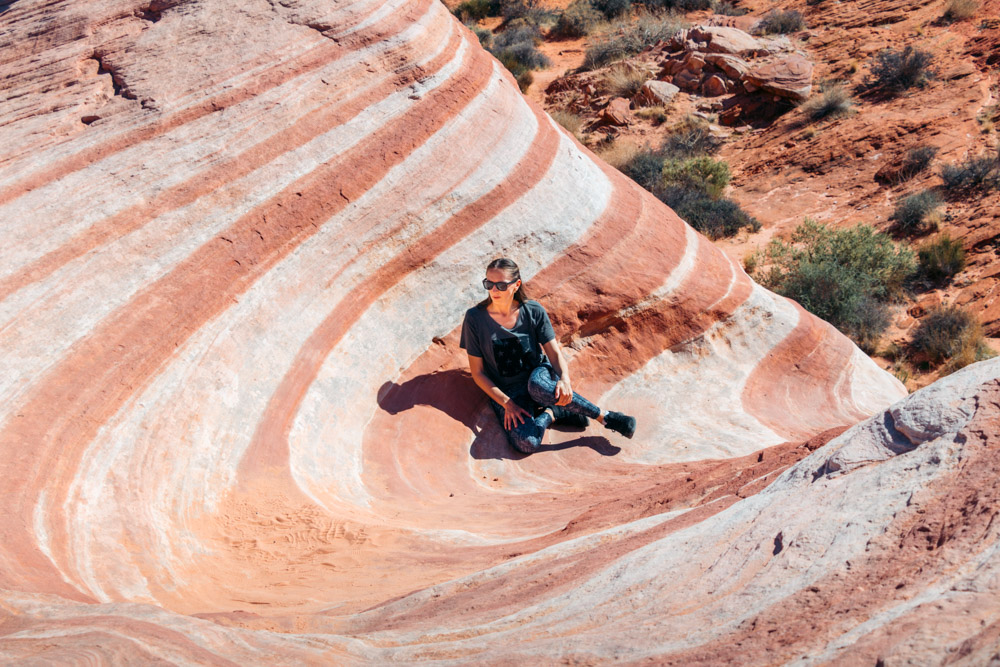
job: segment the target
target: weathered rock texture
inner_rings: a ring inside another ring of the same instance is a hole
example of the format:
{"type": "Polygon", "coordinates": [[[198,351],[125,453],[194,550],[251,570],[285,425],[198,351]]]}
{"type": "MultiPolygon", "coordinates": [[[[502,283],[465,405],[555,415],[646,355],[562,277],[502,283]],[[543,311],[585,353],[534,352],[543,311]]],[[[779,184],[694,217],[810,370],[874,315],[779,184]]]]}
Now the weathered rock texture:
{"type": "Polygon", "coordinates": [[[757,661],[848,655],[939,656],[959,642],[970,660],[989,654],[996,639],[996,505],[996,363],[967,370],[924,409],[903,409],[920,446],[863,461],[850,443],[879,434],[863,425],[788,468],[834,434],[817,432],[854,423],[899,399],[902,387],[829,326],[753,284],[737,266],[640,188],[594,159],[522,96],[508,74],[440,4],[430,0],[277,2],[21,0],[0,5],[4,89],[0,120],[0,216],[5,234],[0,265],[0,473],[0,655],[4,660],[221,663],[546,660],[757,661]],[[513,454],[465,368],[456,332],[490,258],[515,255],[535,297],[543,300],[571,357],[579,392],[640,417],[635,441],[609,442],[602,431],[551,434],[552,444],[530,458],[513,454]],[[940,432],[932,431],[937,400],[968,406],[940,432]],[[964,611],[942,629],[937,604],[964,611]]]}

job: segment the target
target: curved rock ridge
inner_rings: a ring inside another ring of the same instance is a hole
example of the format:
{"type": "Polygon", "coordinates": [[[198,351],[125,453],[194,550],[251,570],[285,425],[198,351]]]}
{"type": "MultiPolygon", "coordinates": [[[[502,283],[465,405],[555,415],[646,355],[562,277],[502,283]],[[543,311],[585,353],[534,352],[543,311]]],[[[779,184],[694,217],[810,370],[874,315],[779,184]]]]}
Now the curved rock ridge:
{"type": "MultiPolygon", "coordinates": [[[[672,645],[643,641],[627,652],[601,639],[595,599],[629,590],[628,578],[663,574],[662,563],[701,564],[691,553],[740,552],[740,533],[715,515],[741,507],[750,522],[774,496],[753,496],[814,445],[798,445],[821,432],[855,423],[903,396],[904,388],[830,326],[762,288],[660,202],[594,157],[520,94],[512,78],[440,4],[431,0],[250,0],[237,6],[215,0],[21,0],[0,4],[0,63],[5,81],[0,108],[0,210],[5,236],[0,263],[0,508],[0,654],[7,658],[149,660],[244,663],[277,651],[306,660],[425,659],[437,654],[425,635],[433,629],[447,659],[485,658],[476,642],[507,629],[537,627],[519,638],[537,655],[557,655],[578,636],[582,659],[641,658],[703,645],[706,630],[672,645]],[[483,266],[500,254],[517,258],[532,295],[545,304],[573,364],[576,389],[599,402],[638,415],[640,431],[627,443],[594,426],[583,433],[553,431],[541,452],[526,458],[510,450],[456,343],[463,312],[480,297],[483,266]],[[528,587],[515,600],[502,590],[509,573],[528,587]],[[555,623],[544,629],[525,620],[537,612],[555,623]],[[481,610],[449,619],[449,608],[481,610]]],[[[697,603],[720,632],[736,632],[734,591],[750,579],[720,571],[720,588],[663,593],[685,577],[660,578],[649,603],[600,612],[633,632],[697,603]]],[[[853,470],[850,457],[829,472],[853,470]]]]}

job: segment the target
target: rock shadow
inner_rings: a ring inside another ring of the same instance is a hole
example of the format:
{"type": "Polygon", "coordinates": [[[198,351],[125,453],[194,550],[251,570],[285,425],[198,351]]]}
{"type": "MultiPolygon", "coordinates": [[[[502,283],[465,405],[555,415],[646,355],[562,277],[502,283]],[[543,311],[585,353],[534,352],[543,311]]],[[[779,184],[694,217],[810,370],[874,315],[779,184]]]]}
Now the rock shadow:
{"type": "MultiPolygon", "coordinates": [[[[470,455],[475,459],[520,460],[530,455],[515,450],[507,441],[506,436],[481,391],[474,383],[468,371],[453,369],[420,375],[402,383],[386,382],[379,389],[377,396],[379,407],[393,416],[419,405],[435,408],[468,428],[476,436],[470,447],[470,455]]],[[[537,452],[558,451],[575,447],[589,447],[602,456],[613,456],[622,451],[603,436],[585,436],[565,442],[542,445],[537,452]]],[[[554,430],[583,433],[583,429],[557,426],[552,426],[554,430]]]]}

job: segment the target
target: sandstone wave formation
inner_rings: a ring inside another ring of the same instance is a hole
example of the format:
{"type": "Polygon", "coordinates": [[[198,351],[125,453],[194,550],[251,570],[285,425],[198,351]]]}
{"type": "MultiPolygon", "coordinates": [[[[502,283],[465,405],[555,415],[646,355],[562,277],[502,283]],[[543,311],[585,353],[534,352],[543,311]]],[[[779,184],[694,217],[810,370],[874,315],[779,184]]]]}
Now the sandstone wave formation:
{"type": "Polygon", "coordinates": [[[997,604],[997,362],[980,364],[905,400],[903,388],[830,326],[764,289],[654,198],[597,160],[520,94],[511,77],[436,0],[141,0],[0,2],[0,220],[4,233],[0,265],[0,659],[49,663],[317,664],[439,660],[446,662],[751,662],[942,656],[948,650],[971,662],[991,657],[1000,634],[997,604]],[[534,297],[546,303],[583,394],[634,413],[641,423],[634,441],[617,440],[594,426],[582,433],[552,431],[544,450],[526,458],[509,449],[456,344],[462,313],[479,298],[484,264],[501,254],[517,258],[534,297]]]}

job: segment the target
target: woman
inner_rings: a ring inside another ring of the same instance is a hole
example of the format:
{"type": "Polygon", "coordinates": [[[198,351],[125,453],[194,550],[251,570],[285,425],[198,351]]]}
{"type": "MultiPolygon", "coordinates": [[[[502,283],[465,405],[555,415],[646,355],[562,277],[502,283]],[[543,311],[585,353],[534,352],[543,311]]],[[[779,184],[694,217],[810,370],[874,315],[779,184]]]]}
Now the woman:
{"type": "Polygon", "coordinates": [[[467,350],[471,374],[475,382],[488,396],[493,409],[502,423],[512,446],[527,454],[539,449],[545,431],[555,420],[585,427],[590,417],[630,439],[635,431],[635,418],[616,412],[605,412],[572,390],[568,366],[562,353],[546,311],[538,302],[527,300],[516,263],[502,257],[488,264],[483,285],[489,292],[489,297],[466,312],[460,346],[467,350]]]}

